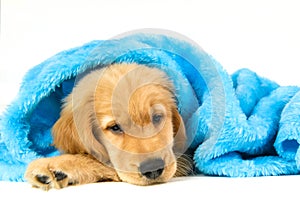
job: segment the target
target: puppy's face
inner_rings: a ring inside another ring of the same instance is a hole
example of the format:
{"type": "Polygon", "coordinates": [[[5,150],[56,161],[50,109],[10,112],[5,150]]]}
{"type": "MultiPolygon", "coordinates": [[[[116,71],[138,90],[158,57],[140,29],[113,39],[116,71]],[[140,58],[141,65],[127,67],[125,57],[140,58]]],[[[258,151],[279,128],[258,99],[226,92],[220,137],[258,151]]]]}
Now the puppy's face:
{"type": "Polygon", "coordinates": [[[99,143],[102,150],[97,150],[95,145],[88,145],[93,147],[88,150],[102,162],[106,162],[114,167],[122,181],[140,185],[146,185],[161,182],[165,182],[175,175],[177,166],[176,162],[175,151],[182,151],[185,143],[185,133],[183,124],[180,116],[177,111],[175,101],[172,94],[172,85],[167,79],[164,73],[156,69],[131,64],[124,66],[115,65],[103,70],[97,82],[93,97],[92,109],[95,114],[92,124],[92,131],[94,139],[84,142],[99,143]]]}

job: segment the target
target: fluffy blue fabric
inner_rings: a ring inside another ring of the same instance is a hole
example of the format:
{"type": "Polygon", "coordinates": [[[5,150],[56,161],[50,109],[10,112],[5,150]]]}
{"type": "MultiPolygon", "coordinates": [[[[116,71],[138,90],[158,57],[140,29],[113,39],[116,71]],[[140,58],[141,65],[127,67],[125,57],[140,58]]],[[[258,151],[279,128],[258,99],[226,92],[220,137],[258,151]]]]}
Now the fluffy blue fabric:
{"type": "Polygon", "coordinates": [[[300,93],[298,87],[282,87],[275,83],[258,75],[247,69],[241,69],[231,76],[224,70],[222,66],[195,44],[181,39],[155,34],[134,34],[122,38],[104,41],[93,41],[82,46],[61,52],[31,69],[25,76],[18,95],[1,117],[0,124],[0,180],[24,181],[23,174],[29,162],[37,158],[58,155],[58,151],[52,145],[51,128],[59,116],[62,99],[71,92],[74,85],[75,78],[95,68],[103,67],[115,63],[138,63],[158,68],[166,72],[175,85],[175,93],[179,111],[184,120],[191,148],[194,153],[194,162],[198,172],[210,175],[241,177],[288,174],[298,174],[300,169],[300,154],[298,150],[300,139],[300,93]]]}

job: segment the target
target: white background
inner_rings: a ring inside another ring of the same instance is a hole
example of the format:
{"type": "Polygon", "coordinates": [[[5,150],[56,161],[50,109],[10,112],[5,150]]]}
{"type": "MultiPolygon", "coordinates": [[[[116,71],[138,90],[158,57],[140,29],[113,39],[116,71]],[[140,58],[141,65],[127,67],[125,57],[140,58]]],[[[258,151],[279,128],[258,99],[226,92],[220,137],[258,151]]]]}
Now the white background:
{"type": "MultiPolygon", "coordinates": [[[[62,50],[71,48],[96,39],[108,39],[125,32],[143,28],[160,28],[175,31],[193,40],[214,57],[231,73],[240,68],[248,68],[283,85],[300,85],[299,71],[300,65],[300,4],[298,0],[199,0],[106,0],[1,0],[0,80],[0,109],[3,110],[4,105],[8,104],[16,94],[23,75],[30,68],[62,50]]],[[[144,189],[117,184],[117,188],[109,184],[105,187],[98,185],[86,190],[84,186],[79,189],[74,188],[62,193],[49,193],[52,200],[57,195],[60,199],[62,194],[76,196],[76,191],[81,191],[81,196],[85,197],[84,192],[97,191],[96,197],[101,199],[101,188],[105,188],[104,192],[120,198],[133,197],[136,190],[148,197],[156,196],[155,191],[162,191],[166,189],[165,194],[192,194],[189,198],[196,198],[195,194],[202,195],[206,199],[213,197],[237,199],[273,199],[277,197],[284,198],[296,194],[300,182],[299,177],[262,178],[254,179],[231,179],[201,177],[192,181],[187,180],[177,184],[172,184],[161,187],[157,186],[144,189]],[[130,194],[124,192],[129,188],[130,194]]],[[[18,195],[18,186],[2,183],[0,188],[9,195],[18,195]]],[[[21,185],[21,191],[29,194],[36,194],[38,198],[44,196],[37,192],[33,193],[28,186],[21,185]]],[[[135,195],[136,199],[145,197],[135,195]]]]}
{"type": "Polygon", "coordinates": [[[10,102],[17,92],[19,84],[25,72],[30,68],[62,50],[81,45],[92,40],[101,39],[108,39],[125,32],[143,28],[159,28],[172,30],[184,35],[198,43],[205,50],[212,55],[231,73],[240,68],[249,68],[264,76],[284,85],[300,85],[300,80],[298,70],[300,66],[300,3],[296,0],[164,0],[56,0],[1,0],[0,87],[1,98],[0,105],[2,106],[10,102]]]}

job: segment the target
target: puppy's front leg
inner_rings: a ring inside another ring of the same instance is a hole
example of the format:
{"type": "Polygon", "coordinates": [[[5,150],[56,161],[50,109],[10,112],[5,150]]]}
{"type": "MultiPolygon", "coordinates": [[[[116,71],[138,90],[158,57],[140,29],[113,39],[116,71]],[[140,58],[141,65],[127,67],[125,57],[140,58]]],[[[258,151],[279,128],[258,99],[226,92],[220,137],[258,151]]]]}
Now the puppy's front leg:
{"type": "Polygon", "coordinates": [[[80,154],[65,154],[60,156],[48,158],[43,158],[35,160],[30,163],[25,173],[25,178],[35,187],[40,188],[44,190],[48,190],[52,188],[60,189],[71,185],[83,184],[109,180],[114,181],[120,181],[117,174],[115,170],[101,163],[95,159],[88,155],[80,154]]]}

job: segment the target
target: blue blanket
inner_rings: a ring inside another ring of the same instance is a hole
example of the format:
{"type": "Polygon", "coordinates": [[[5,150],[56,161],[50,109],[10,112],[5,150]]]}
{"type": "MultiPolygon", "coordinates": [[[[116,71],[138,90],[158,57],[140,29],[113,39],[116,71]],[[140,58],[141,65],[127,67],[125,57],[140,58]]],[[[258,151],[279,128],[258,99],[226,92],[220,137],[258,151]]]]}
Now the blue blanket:
{"type": "Polygon", "coordinates": [[[163,35],[149,34],[134,34],[122,38],[103,41],[93,41],[82,46],[63,51],[46,60],[33,68],[25,75],[18,94],[0,118],[0,180],[23,181],[23,174],[29,162],[37,158],[59,155],[58,151],[52,146],[51,128],[59,116],[60,112],[62,99],[72,91],[75,79],[88,71],[115,63],[138,63],[158,68],[166,72],[175,85],[175,93],[179,111],[185,123],[191,149],[194,155],[194,163],[198,173],[210,175],[237,177],[245,177],[290,174],[298,174],[300,169],[300,154],[298,150],[300,139],[300,93],[298,87],[283,87],[270,80],[261,77],[247,69],[242,69],[230,76],[220,64],[193,42],[163,35]]]}

